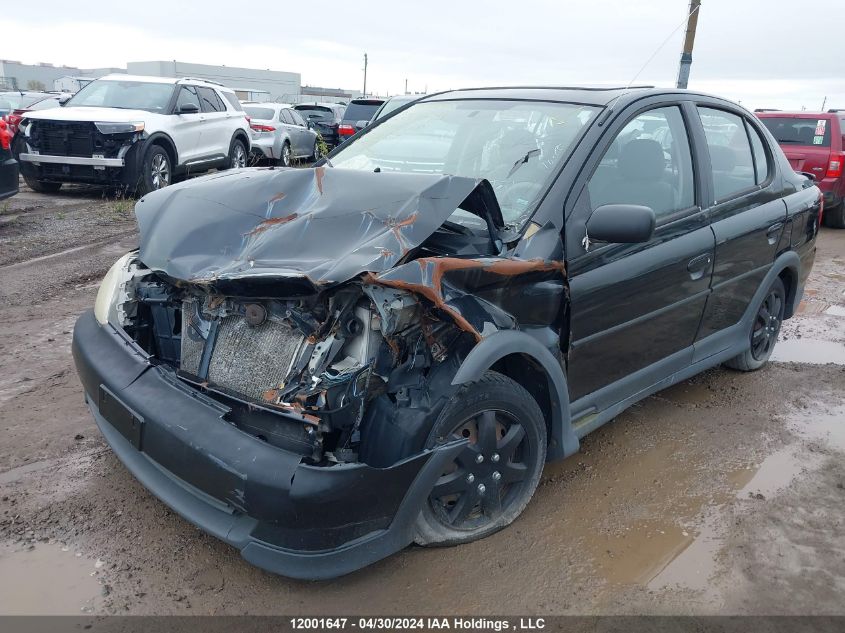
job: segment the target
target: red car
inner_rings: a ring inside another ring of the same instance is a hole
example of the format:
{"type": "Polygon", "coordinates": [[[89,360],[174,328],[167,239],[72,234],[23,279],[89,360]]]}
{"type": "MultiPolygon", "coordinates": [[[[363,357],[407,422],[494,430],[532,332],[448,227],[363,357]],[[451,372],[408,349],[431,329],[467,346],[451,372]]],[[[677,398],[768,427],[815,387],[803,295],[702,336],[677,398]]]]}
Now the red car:
{"type": "Polygon", "coordinates": [[[830,227],[845,228],[845,173],[843,169],[845,162],[845,111],[832,110],[825,113],[768,111],[755,113],[774,136],[795,171],[812,174],[824,195],[824,223],[830,227]]]}

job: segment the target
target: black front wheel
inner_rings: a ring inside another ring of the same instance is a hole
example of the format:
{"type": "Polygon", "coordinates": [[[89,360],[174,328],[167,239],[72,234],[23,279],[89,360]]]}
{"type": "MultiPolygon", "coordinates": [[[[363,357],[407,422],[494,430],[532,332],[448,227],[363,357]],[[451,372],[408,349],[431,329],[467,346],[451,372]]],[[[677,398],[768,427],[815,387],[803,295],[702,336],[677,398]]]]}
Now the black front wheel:
{"type": "Polygon", "coordinates": [[[57,182],[53,182],[41,180],[24,174],[23,178],[27,186],[33,191],[39,193],[56,193],[61,187],[63,183],[57,182]]]}
{"type": "Polygon", "coordinates": [[[752,323],[750,334],[750,347],[743,353],[725,362],[725,366],[741,371],[753,371],[762,367],[768,360],[773,352],[784,316],[786,303],[786,294],[784,284],[780,278],[776,278],[767,291],[758,308],[752,323]]]}
{"type": "Polygon", "coordinates": [[[839,204],[823,211],[823,221],[825,225],[834,228],[845,228],[845,201],[840,201],[839,204]]]}
{"type": "Polygon", "coordinates": [[[520,384],[499,373],[489,371],[478,381],[465,386],[447,404],[431,431],[426,446],[431,447],[464,437],[469,440],[467,447],[442,474],[434,486],[416,524],[416,542],[422,545],[453,545],[483,538],[507,526],[519,516],[530,500],[538,484],[546,456],[546,428],[543,415],[535,400],[520,384]]]}

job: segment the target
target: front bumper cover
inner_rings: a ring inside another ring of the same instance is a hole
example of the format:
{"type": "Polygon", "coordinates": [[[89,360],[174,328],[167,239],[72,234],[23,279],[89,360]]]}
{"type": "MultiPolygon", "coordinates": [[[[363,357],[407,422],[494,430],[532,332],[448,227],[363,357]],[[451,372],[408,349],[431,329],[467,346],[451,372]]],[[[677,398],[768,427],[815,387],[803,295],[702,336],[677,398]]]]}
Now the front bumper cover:
{"type": "Polygon", "coordinates": [[[437,478],[464,447],[463,440],[420,453],[381,470],[361,463],[319,467],[303,464],[299,455],[276,448],[244,432],[226,420],[227,407],[179,381],[170,369],[154,365],[143,351],[111,326],[99,326],[90,310],[80,317],[74,330],[73,354],[88,404],[103,435],[128,470],[159,499],[196,526],[238,548],[246,560],[269,571],[296,578],[311,579],[331,578],[354,571],[400,550],[413,541],[413,525],[437,478]]]}

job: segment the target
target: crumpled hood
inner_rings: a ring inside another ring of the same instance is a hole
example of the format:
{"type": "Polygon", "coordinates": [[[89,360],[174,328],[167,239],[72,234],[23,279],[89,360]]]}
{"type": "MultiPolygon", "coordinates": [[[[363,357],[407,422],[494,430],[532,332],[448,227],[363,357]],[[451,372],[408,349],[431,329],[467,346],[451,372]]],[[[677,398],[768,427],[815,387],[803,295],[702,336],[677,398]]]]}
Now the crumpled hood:
{"type": "Polygon", "coordinates": [[[148,194],[135,205],[140,231],[140,259],[147,267],[177,279],[223,287],[236,280],[249,280],[264,287],[283,278],[302,281],[302,291],[343,282],[366,272],[378,273],[395,266],[408,251],[423,244],[482,181],[470,178],[318,167],[303,169],[241,169],[194,179],[148,194]]]}

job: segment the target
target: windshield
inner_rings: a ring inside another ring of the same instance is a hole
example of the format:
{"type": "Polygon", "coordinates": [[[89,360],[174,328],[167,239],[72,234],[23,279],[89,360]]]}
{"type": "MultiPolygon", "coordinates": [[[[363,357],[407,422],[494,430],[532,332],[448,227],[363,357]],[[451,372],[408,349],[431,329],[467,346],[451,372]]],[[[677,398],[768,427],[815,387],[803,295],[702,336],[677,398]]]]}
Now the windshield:
{"type": "Polygon", "coordinates": [[[261,120],[275,120],[275,111],[271,108],[245,106],[244,110],[250,118],[261,120]]]}
{"type": "Polygon", "coordinates": [[[564,103],[528,101],[460,100],[420,102],[384,121],[331,156],[332,166],[352,169],[444,174],[487,179],[493,186],[506,223],[517,224],[533,212],[539,200],[582,132],[599,110],[595,107],[564,103]]]}
{"type": "Polygon", "coordinates": [[[380,119],[397,109],[407,104],[416,97],[399,97],[397,98],[392,98],[386,102],[378,113],[377,119],[380,119]]]}
{"type": "Polygon", "coordinates": [[[776,139],[778,143],[826,147],[830,147],[830,126],[828,120],[802,117],[760,117],[763,123],[776,139]]]}
{"type": "Polygon", "coordinates": [[[145,110],[153,112],[162,112],[166,111],[174,90],[174,84],[134,81],[96,80],[83,88],[65,104],[70,107],[98,107],[145,110]]]}

